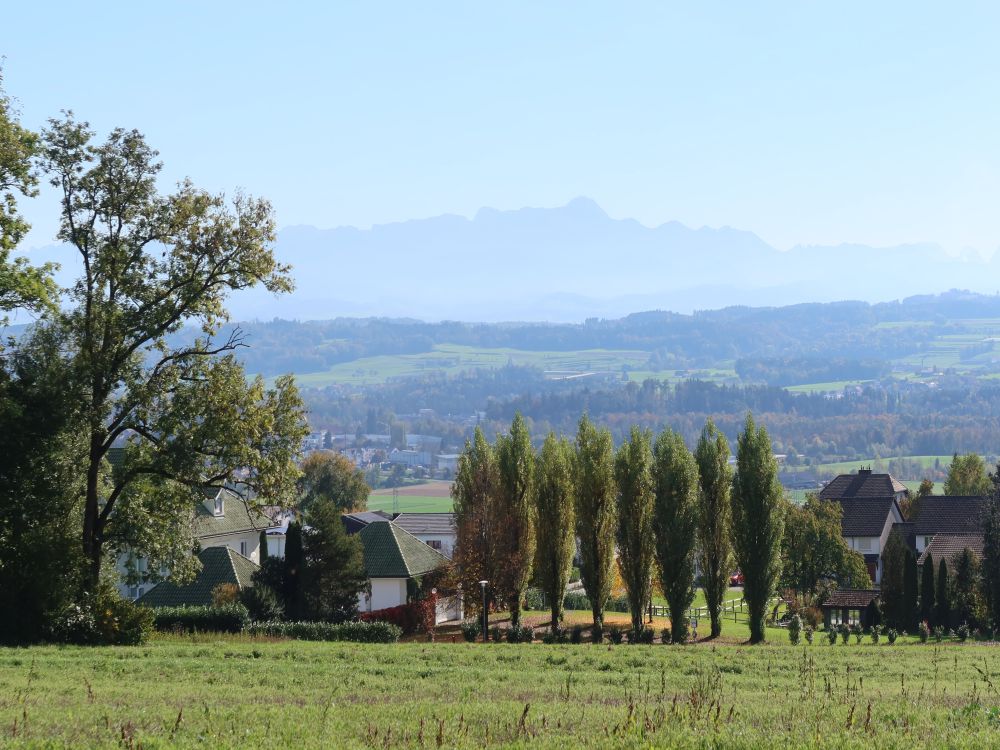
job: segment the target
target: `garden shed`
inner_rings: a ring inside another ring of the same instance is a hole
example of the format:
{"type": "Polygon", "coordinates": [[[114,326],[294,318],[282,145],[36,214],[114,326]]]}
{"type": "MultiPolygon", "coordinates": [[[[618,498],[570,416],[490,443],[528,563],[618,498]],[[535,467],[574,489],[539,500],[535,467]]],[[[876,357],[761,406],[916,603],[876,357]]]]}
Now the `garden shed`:
{"type": "Polygon", "coordinates": [[[842,624],[852,625],[860,625],[863,629],[879,623],[879,614],[877,604],[880,592],[872,589],[841,589],[833,592],[821,606],[824,617],[824,623],[827,630],[842,624]]]}

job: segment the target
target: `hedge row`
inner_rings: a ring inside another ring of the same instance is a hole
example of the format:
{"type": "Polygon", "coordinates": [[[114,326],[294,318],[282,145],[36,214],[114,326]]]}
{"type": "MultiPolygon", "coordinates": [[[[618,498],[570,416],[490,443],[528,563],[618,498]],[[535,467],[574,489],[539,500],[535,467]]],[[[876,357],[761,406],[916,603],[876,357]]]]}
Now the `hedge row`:
{"type": "Polygon", "coordinates": [[[248,625],[245,632],[252,636],[280,637],[316,641],[347,641],[365,643],[396,643],[402,634],[401,628],[388,622],[348,622],[336,624],[321,622],[297,622],[271,621],[269,622],[255,622],[248,625]]]}
{"type": "Polygon", "coordinates": [[[249,612],[243,605],[236,603],[216,607],[196,606],[163,607],[153,609],[155,629],[159,631],[176,632],[214,632],[239,633],[245,630],[249,623],[249,612]]]}

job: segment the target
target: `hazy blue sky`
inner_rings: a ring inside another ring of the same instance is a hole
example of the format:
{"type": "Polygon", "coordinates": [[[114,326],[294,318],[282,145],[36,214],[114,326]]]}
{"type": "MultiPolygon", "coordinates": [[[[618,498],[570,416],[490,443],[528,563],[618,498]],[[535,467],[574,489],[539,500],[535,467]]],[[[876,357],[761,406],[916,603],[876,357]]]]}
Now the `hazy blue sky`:
{"type": "MultiPolygon", "coordinates": [[[[581,194],[596,199],[612,216],[749,229],[781,248],[800,243],[938,241],[953,250],[972,245],[988,252],[1000,245],[1000,3],[539,3],[369,3],[133,2],[124,3],[16,3],[4,8],[0,40],[8,92],[20,100],[25,123],[34,127],[64,107],[103,129],[119,124],[139,128],[162,153],[170,180],[187,175],[212,190],[240,186],[274,200],[280,224],[365,225],[452,212],[471,216],[479,207],[555,206],[581,194]]],[[[49,207],[28,207],[38,228],[32,244],[47,243],[54,227],[49,207]]]]}

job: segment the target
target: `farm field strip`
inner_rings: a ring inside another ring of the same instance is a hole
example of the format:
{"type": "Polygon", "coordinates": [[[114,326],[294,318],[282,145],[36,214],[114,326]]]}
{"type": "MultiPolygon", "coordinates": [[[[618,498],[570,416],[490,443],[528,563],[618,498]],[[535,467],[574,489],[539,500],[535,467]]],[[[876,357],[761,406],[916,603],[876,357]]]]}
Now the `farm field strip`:
{"type": "Polygon", "coordinates": [[[256,640],[240,637],[161,637],[146,646],[123,648],[45,647],[0,650],[0,733],[4,747],[179,747],[407,748],[412,747],[713,747],[717,748],[868,747],[917,748],[994,746],[1000,725],[996,649],[976,644],[825,644],[790,646],[781,631],[771,631],[772,643],[756,647],[725,643],[688,646],[629,646],[412,643],[389,646],[256,640]]]}

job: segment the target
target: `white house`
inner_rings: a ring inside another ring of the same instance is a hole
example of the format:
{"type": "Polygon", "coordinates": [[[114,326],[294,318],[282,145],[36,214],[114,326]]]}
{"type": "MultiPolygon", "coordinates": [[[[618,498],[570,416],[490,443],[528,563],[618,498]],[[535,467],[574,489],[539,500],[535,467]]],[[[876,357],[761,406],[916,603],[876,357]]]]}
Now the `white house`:
{"type": "Polygon", "coordinates": [[[392,518],[393,523],[451,560],[457,538],[454,513],[398,513],[392,518]]]}
{"type": "MultiPolygon", "coordinates": [[[[250,508],[236,493],[228,489],[204,488],[203,501],[195,507],[192,522],[192,534],[200,549],[226,547],[255,564],[260,563],[260,532],[274,525],[263,513],[250,508]]],[[[121,580],[119,589],[123,596],[133,599],[140,597],[158,584],[149,580],[149,572],[146,559],[122,554],[115,564],[121,580]],[[131,567],[139,574],[139,582],[130,584],[124,581],[131,567]]]]}

